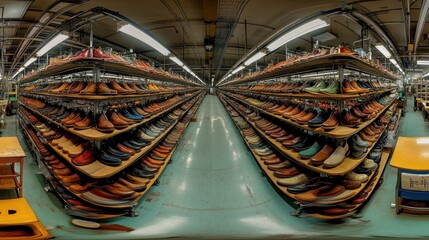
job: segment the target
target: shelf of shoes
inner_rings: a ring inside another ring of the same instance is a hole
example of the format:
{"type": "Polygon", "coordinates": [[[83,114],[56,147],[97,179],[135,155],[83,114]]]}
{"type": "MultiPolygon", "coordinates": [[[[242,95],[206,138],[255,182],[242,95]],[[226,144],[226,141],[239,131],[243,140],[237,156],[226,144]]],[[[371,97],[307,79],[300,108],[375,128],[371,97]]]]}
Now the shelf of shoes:
{"type": "Polygon", "coordinates": [[[334,129],[330,130],[325,129],[321,127],[311,127],[304,123],[302,124],[296,121],[291,120],[291,118],[286,118],[272,112],[268,111],[269,108],[264,107],[263,104],[268,102],[255,99],[251,98],[247,98],[241,95],[235,94],[225,93],[230,97],[240,102],[276,119],[299,128],[306,130],[325,136],[333,138],[346,138],[351,136],[357,133],[369,125],[383,113],[395,100],[390,100],[383,109],[382,109],[370,119],[360,123],[357,127],[351,127],[340,125],[336,126],[334,129]]]}
{"type": "MultiPolygon", "coordinates": [[[[159,135],[151,141],[149,145],[145,146],[137,153],[121,163],[119,166],[111,166],[104,164],[99,160],[96,160],[86,165],[81,165],[79,166],[74,163],[73,159],[74,158],[70,156],[70,152],[66,153],[63,151],[67,151],[67,146],[72,146],[69,148],[74,149],[80,146],[83,149],[78,149],[79,154],[84,154],[86,151],[82,153],[80,150],[84,150],[86,144],[87,146],[87,142],[82,143],[77,146],[72,143],[73,137],[66,138],[66,135],[61,134],[59,135],[64,135],[59,139],[55,139],[51,141],[47,141],[49,145],[55,152],[69,163],[69,164],[80,172],[92,178],[105,178],[110,177],[121,171],[129,166],[138,160],[148,152],[162,140],[175,125],[177,123],[180,116],[176,116],[178,118],[159,135]],[[64,141],[60,140],[64,138],[64,141]]],[[[44,131],[50,131],[48,125],[45,125],[43,129],[47,129],[44,131]]],[[[93,154],[89,154],[91,158],[97,158],[93,154]]],[[[169,111],[173,112],[174,108],[169,111]]],[[[176,107],[176,109],[180,109],[180,107],[176,107]]],[[[181,113],[182,115],[185,113],[181,113]]]]}
{"type": "MultiPolygon", "coordinates": [[[[230,110],[228,110],[236,125],[242,135],[245,142],[263,171],[268,176],[271,181],[282,193],[300,203],[301,204],[305,204],[305,200],[300,196],[305,195],[305,192],[295,194],[288,191],[288,188],[280,184],[281,180],[287,178],[291,179],[299,177],[309,179],[320,179],[320,177],[315,177],[314,174],[310,174],[298,170],[293,164],[286,160],[281,162],[286,163],[287,167],[281,169],[273,170],[270,169],[270,164],[266,164],[261,155],[251,147],[250,138],[255,145],[261,140],[257,135],[250,137],[243,132],[243,128],[249,130],[250,126],[242,119],[243,123],[239,123],[234,118],[230,110]],[[278,170],[282,170],[282,169],[286,170],[287,174],[292,174],[288,177],[284,176],[280,178],[276,176],[278,170]],[[247,125],[247,127],[243,127],[243,125],[247,125]]],[[[314,201],[311,201],[312,204],[328,205],[337,204],[349,200],[355,196],[366,187],[368,182],[362,183],[353,189],[346,189],[344,185],[332,183],[333,180],[326,179],[325,182],[328,188],[333,189],[335,188],[342,189],[332,196],[325,196],[318,199],[314,197],[314,201]]],[[[282,155],[277,155],[274,152],[269,155],[275,155],[271,160],[276,158],[280,159],[282,155]]],[[[371,172],[367,179],[371,179],[375,172],[371,172]]],[[[344,179],[342,181],[337,179],[336,181],[340,183],[348,180],[344,179]]],[[[319,187],[324,186],[321,183],[319,187]]]]}
{"type": "MultiPolygon", "coordinates": [[[[380,162],[375,174],[364,189],[360,191],[358,195],[346,202],[346,204],[336,206],[332,206],[328,208],[318,209],[316,214],[313,210],[309,210],[313,212],[307,214],[308,216],[321,219],[330,220],[342,219],[353,215],[367,203],[372,194],[378,187],[380,179],[381,179],[391,152],[387,150],[384,150],[381,156],[380,162]]],[[[308,207],[304,207],[302,212],[306,213],[308,207]]]]}
{"type": "Polygon", "coordinates": [[[342,94],[338,93],[332,94],[318,92],[316,93],[310,93],[302,92],[305,86],[310,87],[315,84],[320,83],[320,81],[309,84],[307,80],[307,82],[287,83],[280,83],[248,86],[244,85],[235,87],[221,87],[220,89],[235,93],[251,96],[266,97],[287,98],[313,99],[327,101],[351,100],[366,97],[382,94],[391,91],[395,89],[394,87],[384,86],[380,86],[371,90],[364,92],[353,94],[342,94]]]}
{"type": "MultiPolygon", "coordinates": [[[[20,101],[21,104],[45,119],[54,124],[73,134],[85,139],[90,140],[98,141],[110,138],[123,133],[127,132],[152,120],[157,118],[161,115],[170,110],[180,105],[196,96],[199,92],[191,94],[183,95],[182,100],[178,97],[174,98],[170,98],[171,101],[163,101],[168,104],[162,107],[159,111],[135,123],[130,124],[125,127],[121,129],[113,129],[113,131],[107,133],[99,131],[92,123],[93,126],[89,128],[81,130],[76,130],[74,126],[68,127],[59,122],[56,121],[47,115],[48,113],[43,113],[42,110],[49,107],[49,104],[36,99],[25,98],[21,96],[20,101]]],[[[83,121],[85,117],[81,117],[83,121]]],[[[94,119],[90,122],[94,123],[94,119]]],[[[100,115],[98,118],[102,117],[100,115]]]]}
{"type": "MultiPolygon", "coordinates": [[[[331,168],[327,168],[323,163],[318,166],[313,164],[312,160],[302,158],[299,152],[296,152],[285,147],[281,142],[277,141],[277,139],[267,135],[264,131],[259,128],[255,120],[254,121],[250,120],[246,113],[242,112],[236,106],[232,105],[247,121],[258,133],[262,136],[274,147],[280,152],[295,162],[306,168],[315,172],[322,173],[332,176],[343,176],[350,172],[357,167],[360,163],[364,161],[367,155],[372,149],[376,144],[376,143],[387,127],[385,124],[381,130],[380,134],[373,139],[364,154],[357,159],[349,157],[345,157],[341,163],[331,168]]],[[[324,150],[321,147],[318,151],[324,150]]],[[[249,109],[252,114],[254,112],[249,109]]],[[[266,122],[271,123],[271,122],[265,120],[266,122]]],[[[334,150],[329,153],[332,154],[334,150]]],[[[287,132],[289,131],[283,128],[287,132]]],[[[230,102],[229,98],[227,101],[230,102]]],[[[242,104],[241,106],[245,108],[242,104]]]]}
{"type": "MultiPolygon", "coordinates": [[[[249,135],[243,132],[249,130],[249,125],[222,99],[222,101],[227,109],[249,148],[262,169],[267,175],[271,181],[281,192],[297,201],[297,203],[302,206],[312,206],[313,213],[317,208],[317,211],[331,213],[330,217],[322,214],[315,214],[311,216],[313,217],[325,219],[340,219],[352,215],[355,209],[361,206],[361,203],[357,204],[343,204],[353,198],[362,200],[362,192],[369,193],[368,189],[374,185],[374,182],[378,182],[377,176],[381,175],[380,169],[384,169],[387,159],[383,155],[378,172],[374,170],[368,177],[368,181],[353,189],[346,189],[336,192],[332,197],[321,196],[317,198],[315,192],[314,199],[310,192],[314,192],[318,189],[326,188],[324,192],[332,191],[334,188],[340,189],[346,187],[341,187],[341,185],[329,184],[334,180],[330,179],[321,180],[321,177],[305,178],[316,187],[310,188],[305,192],[295,194],[291,193],[278,182],[280,178],[277,177],[275,171],[269,169],[270,164],[262,159],[266,154],[261,155],[251,147],[251,139],[255,145],[261,140],[257,135],[249,137],[249,135]],[[301,200],[301,195],[304,195],[304,199],[313,199],[316,201],[306,202],[301,200]]],[[[299,173],[292,164],[287,164],[288,173],[293,173],[298,175],[294,176],[290,176],[290,178],[299,178],[299,177],[299,173]]],[[[281,157],[273,153],[267,156],[276,156],[269,159],[273,160],[277,158],[279,163],[281,157]]],[[[335,181],[340,183],[343,181],[335,181]]],[[[367,197],[365,194],[365,201],[367,197]]],[[[260,144],[258,144],[259,149],[260,144]]]]}
{"type": "MultiPolygon", "coordinates": [[[[131,208],[136,205],[136,203],[146,191],[142,189],[148,189],[155,181],[164,168],[166,164],[171,156],[171,153],[167,159],[163,159],[163,164],[157,171],[157,175],[152,176],[150,179],[146,178],[136,177],[129,174],[122,174],[123,176],[116,182],[110,185],[110,187],[116,187],[125,185],[122,190],[129,188],[140,188],[139,192],[129,193],[123,199],[113,192],[105,192],[104,188],[109,189],[108,185],[87,191],[86,186],[79,185],[80,179],[72,182],[64,182],[62,177],[59,178],[62,185],[68,190],[80,199],[99,207],[118,209],[125,208],[131,208]],[[112,199],[106,196],[117,197],[112,199]]],[[[189,123],[191,117],[195,112],[197,108],[196,103],[200,104],[202,99],[202,94],[187,103],[188,107],[178,119],[182,118],[187,113],[192,109],[191,116],[186,116],[187,123],[189,123]]],[[[173,136],[175,145],[179,139],[177,132],[171,132],[162,142],[168,141],[169,136],[173,136]]],[[[182,135],[187,125],[181,121],[181,125],[179,128],[176,123],[175,131],[180,131],[182,135]]],[[[63,173],[66,166],[62,166],[61,171],[63,173]]],[[[49,158],[50,161],[55,161],[56,159],[49,158]]],[[[32,126],[36,129],[41,130],[36,126],[32,126]]],[[[170,142],[164,144],[172,144],[170,142]]],[[[122,192],[119,188],[118,192],[122,192]]],[[[55,163],[57,165],[62,163],[55,163]]],[[[111,188],[110,188],[110,190],[116,190],[111,188]]],[[[33,119],[36,116],[32,116],[33,119]]]]}
{"type": "Polygon", "coordinates": [[[58,197],[66,205],[65,210],[78,214],[77,216],[92,219],[106,219],[121,216],[126,214],[126,211],[116,210],[116,212],[111,209],[107,210],[96,206],[91,206],[86,203],[67,193],[63,186],[65,183],[58,183],[63,180],[55,174],[59,170],[64,171],[68,167],[61,163],[56,163],[60,160],[53,159],[52,157],[54,153],[49,151],[36,134],[37,129],[35,129],[33,124],[29,122],[29,119],[21,118],[24,123],[20,123],[21,130],[27,137],[25,138],[29,146],[33,149],[32,151],[38,160],[39,168],[52,187],[54,192],[58,197]],[[44,156],[41,155],[41,149],[45,152],[44,156]]]}
{"type": "Polygon", "coordinates": [[[35,96],[39,95],[42,96],[57,97],[73,99],[79,100],[102,101],[114,99],[141,99],[147,97],[159,96],[173,94],[186,93],[191,92],[197,90],[196,88],[186,88],[178,87],[176,88],[165,88],[165,90],[155,91],[148,91],[147,93],[135,94],[131,94],[103,95],[105,96],[99,95],[92,95],[70,94],[54,93],[50,92],[36,91],[26,91],[23,89],[20,95],[30,95],[35,96]]]}
{"type": "Polygon", "coordinates": [[[394,80],[398,79],[398,76],[389,71],[380,65],[377,61],[371,62],[367,59],[363,59],[356,55],[358,53],[352,52],[351,54],[335,53],[330,54],[309,56],[301,57],[295,57],[281,62],[273,66],[269,66],[261,72],[257,72],[240,78],[235,79],[220,85],[223,86],[240,83],[243,83],[291,75],[295,75],[313,72],[331,70],[335,70],[341,67],[342,68],[364,73],[389,79],[394,80]]]}
{"type": "Polygon", "coordinates": [[[96,48],[94,51],[94,57],[89,57],[89,48],[83,51],[74,55],[76,56],[60,56],[56,58],[51,58],[49,64],[45,67],[39,69],[24,76],[20,81],[21,83],[34,81],[41,78],[56,75],[71,74],[69,73],[80,72],[86,70],[92,70],[96,68],[102,69],[106,73],[121,74],[129,76],[135,76],[170,82],[180,83],[197,86],[202,86],[189,80],[184,79],[183,77],[174,75],[159,68],[155,68],[148,63],[144,61],[136,59],[126,59],[117,54],[110,54],[96,48]]]}
{"type": "Polygon", "coordinates": [[[74,99],[96,101],[102,101],[119,98],[133,99],[154,96],[158,96],[164,94],[193,91],[197,89],[197,87],[174,84],[169,83],[168,85],[162,82],[147,80],[143,81],[139,79],[135,80],[125,80],[120,77],[102,76],[98,82],[94,82],[94,80],[88,76],[83,77],[78,74],[77,76],[69,75],[62,77],[43,78],[33,82],[20,84],[20,93],[44,96],[50,96],[74,99]]]}

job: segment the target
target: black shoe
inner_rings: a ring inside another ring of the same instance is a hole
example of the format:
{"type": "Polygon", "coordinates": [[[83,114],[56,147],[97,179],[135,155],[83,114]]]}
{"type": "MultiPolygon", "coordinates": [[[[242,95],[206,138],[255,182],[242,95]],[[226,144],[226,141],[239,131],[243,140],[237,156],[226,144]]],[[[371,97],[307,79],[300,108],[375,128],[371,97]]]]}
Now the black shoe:
{"type": "Polygon", "coordinates": [[[107,152],[109,154],[122,160],[127,160],[130,156],[130,154],[128,153],[122,152],[113,148],[109,146],[107,152]]]}
{"type": "Polygon", "coordinates": [[[107,152],[101,151],[101,153],[99,155],[99,161],[103,163],[104,164],[111,166],[119,166],[122,162],[122,160],[112,155],[105,153],[107,152]]]}

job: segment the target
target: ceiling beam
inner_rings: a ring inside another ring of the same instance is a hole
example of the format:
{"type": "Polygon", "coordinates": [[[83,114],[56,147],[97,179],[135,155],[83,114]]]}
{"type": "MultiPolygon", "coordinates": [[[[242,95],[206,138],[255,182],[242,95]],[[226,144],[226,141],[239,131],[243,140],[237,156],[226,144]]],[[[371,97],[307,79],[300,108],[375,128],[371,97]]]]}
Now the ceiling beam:
{"type": "Polygon", "coordinates": [[[428,15],[429,5],[429,1],[427,0],[422,0],[422,3],[418,21],[415,33],[414,44],[414,57],[417,51],[418,45],[420,38],[422,32],[428,15]]]}

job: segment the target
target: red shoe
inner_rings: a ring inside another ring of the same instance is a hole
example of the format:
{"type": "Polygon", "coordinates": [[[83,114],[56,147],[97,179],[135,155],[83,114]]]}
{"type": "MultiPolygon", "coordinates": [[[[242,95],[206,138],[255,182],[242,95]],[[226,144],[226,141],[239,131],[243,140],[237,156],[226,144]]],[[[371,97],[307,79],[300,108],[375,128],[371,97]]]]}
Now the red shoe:
{"type": "Polygon", "coordinates": [[[72,158],[72,163],[73,163],[78,166],[88,165],[89,164],[95,161],[95,159],[91,150],[87,150],[80,155],[76,157],[72,158]]]}

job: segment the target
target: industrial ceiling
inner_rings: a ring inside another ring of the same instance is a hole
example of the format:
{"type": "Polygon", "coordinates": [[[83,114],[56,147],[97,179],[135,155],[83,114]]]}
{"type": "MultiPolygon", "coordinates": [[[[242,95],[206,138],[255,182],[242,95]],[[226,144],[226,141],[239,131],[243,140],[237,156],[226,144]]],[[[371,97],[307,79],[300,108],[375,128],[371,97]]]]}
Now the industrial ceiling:
{"type": "MultiPolygon", "coordinates": [[[[364,0],[360,1],[320,0],[191,0],[52,0],[15,1],[4,0],[0,2],[1,25],[0,32],[4,53],[3,63],[5,68],[3,76],[10,77],[24,64],[47,39],[60,30],[68,31],[72,37],[50,52],[46,58],[39,59],[31,68],[37,67],[45,63],[48,57],[82,49],[88,47],[91,28],[89,22],[93,22],[94,43],[96,47],[109,47],[118,52],[132,51],[140,56],[168,70],[186,74],[182,69],[150,47],[118,31],[121,21],[105,14],[104,9],[127,17],[170,50],[208,84],[212,78],[217,82],[234,66],[246,56],[259,49],[262,44],[294,26],[299,22],[311,17],[319,16],[329,20],[329,26],[307,34],[289,43],[286,48],[281,48],[260,60],[255,64],[262,68],[268,64],[284,60],[287,52],[298,53],[311,50],[317,39],[322,46],[335,46],[342,42],[348,43],[353,48],[363,48],[367,50],[370,45],[368,40],[360,41],[369,38],[372,45],[380,42],[390,47],[402,66],[409,72],[422,67],[415,64],[417,59],[429,59],[429,26],[426,22],[429,5],[429,0],[364,0]]],[[[378,57],[383,56],[375,50],[374,54],[378,57]]]]}

